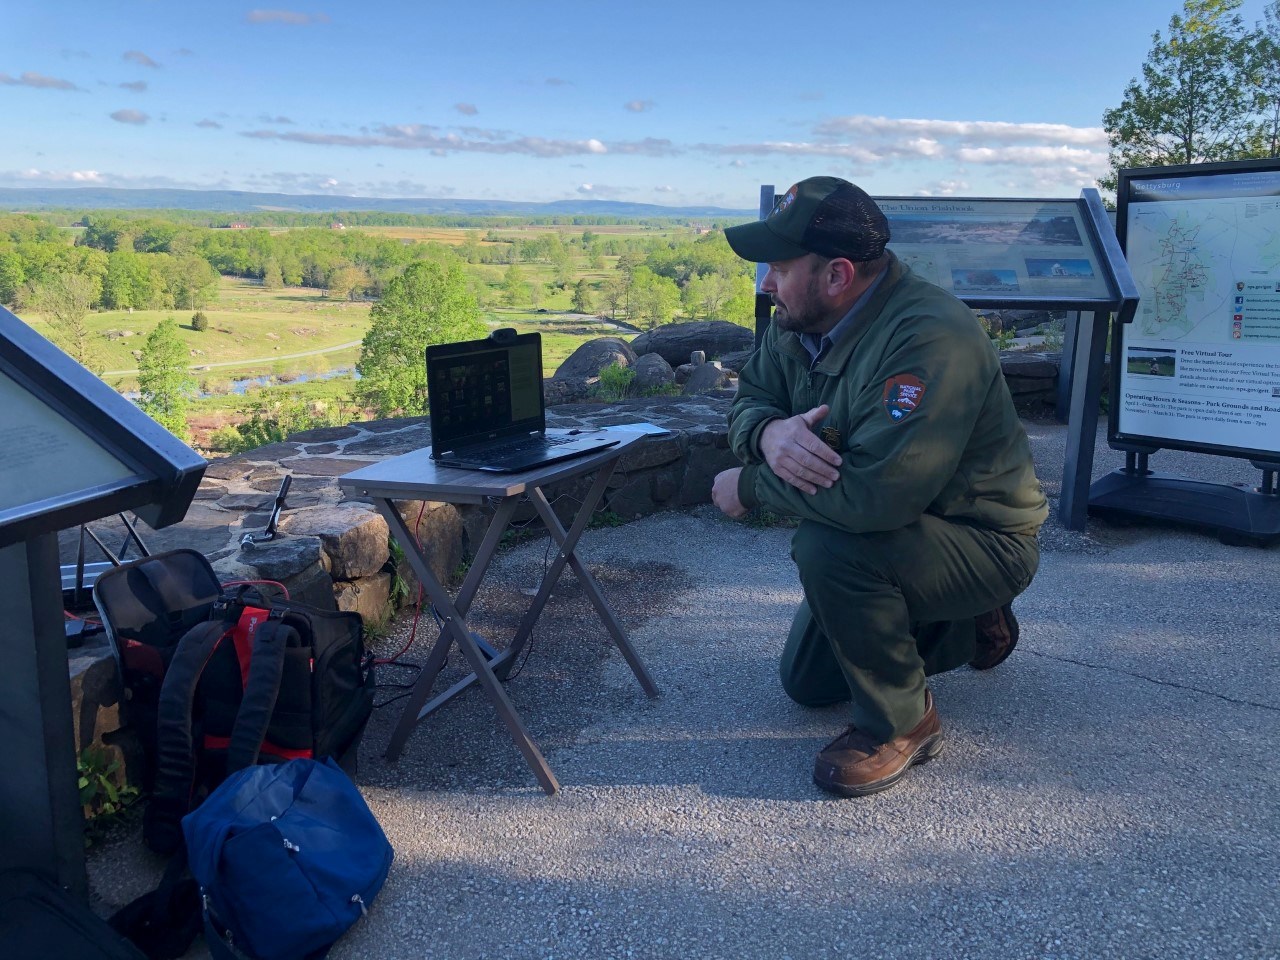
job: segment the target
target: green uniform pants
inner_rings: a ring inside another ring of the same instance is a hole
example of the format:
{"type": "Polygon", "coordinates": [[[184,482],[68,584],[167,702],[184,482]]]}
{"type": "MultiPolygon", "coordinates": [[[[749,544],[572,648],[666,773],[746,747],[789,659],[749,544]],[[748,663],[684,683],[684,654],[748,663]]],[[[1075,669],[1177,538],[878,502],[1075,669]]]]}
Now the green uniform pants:
{"type": "Polygon", "coordinates": [[[795,616],[779,667],[784,689],[796,702],[814,707],[850,701],[854,725],[884,743],[911,730],[924,714],[925,675],[953,669],[969,662],[976,653],[974,617],[1010,602],[1029,585],[1038,565],[1039,551],[1035,536],[1000,533],[967,523],[948,521],[926,514],[919,521],[894,531],[854,534],[812,521],[803,521],[792,539],[792,552],[804,591],[804,599],[795,616]]]}

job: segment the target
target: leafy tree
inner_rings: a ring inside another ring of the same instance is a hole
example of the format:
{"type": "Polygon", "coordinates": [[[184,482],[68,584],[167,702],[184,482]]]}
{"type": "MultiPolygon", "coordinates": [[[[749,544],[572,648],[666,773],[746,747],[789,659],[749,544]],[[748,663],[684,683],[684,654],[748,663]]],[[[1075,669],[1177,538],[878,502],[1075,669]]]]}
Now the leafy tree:
{"type": "Polygon", "coordinates": [[[51,339],[68,354],[88,369],[98,372],[102,370],[96,336],[87,324],[87,317],[94,298],[94,285],[90,277],[73,273],[54,273],[36,284],[33,293],[33,305],[47,316],[51,329],[51,339]]]}
{"type": "Polygon", "coordinates": [[[741,325],[753,330],[755,329],[755,285],[752,279],[744,275],[739,275],[732,278],[729,283],[729,295],[720,308],[718,318],[741,325]]]}
{"type": "Polygon", "coordinates": [[[592,291],[587,280],[582,277],[575,286],[571,302],[571,309],[576,312],[587,314],[594,312],[594,305],[592,291]]]}
{"type": "Polygon", "coordinates": [[[165,254],[153,254],[153,261],[164,275],[166,287],[166,297],[169,304],[178,308],[190,310],[205,306],[217,297],[219,275],[204,258],[195,255],[181,256],[172,256],[165,254]]]}
{"type": "Polygon", "coordinates": [[[1264,21],[1259,27],[1255,49],[1255,61],[1254,68],[1261,97],[1261,120],[1258,126],[1256,155],[1264,157],[1280,157],[1280,0],[1274,0],[1264,10],[1264,21]]]}
{"type": "Polygon", "coordinates": [[[676,284],[669,278],[658,276],[646,267],[636,267],[633,276],[633,285],[632,300],[635,318],[640,320],[646,329],[652,329],[656,326],[670,322],[680,302],[680,295],[676,284]]]}
{"type": "Polygon", "coordinates": [[[0,304],[12,304],[16,302],[19,292],[26,278],[21,257],[15,252],[0,252],[0,304]]]}
{"type": "Polygon", "coordinates": [[[397,413],[422,414],[427,408],[424,349],[427,345],[481,337],[487,332],[474,297],[468,292],[466,278],[458,263],[446,267],[429,261],[409,265],[401,276],[389,282],[381,300],[371,310],[371,325],[364,338],[357,367],[361,377],[357,384],[357,396],[363,404],[376,408],[380,417],[397,413]]]}
{"type": "Polygon", "coordinates": [[[1252,79],[1253,40],[1236,11],[1244,0],[1185,0],[1183,15],[1170,18],[1167,38],[1156,32],[1140,78],[1130,80],[1120,106],[1104,111],[1103,120],[1111,148],[1111,175],[1098,181],[1104,189],[1115,190],[1121,167],[1187,164],[1244,157],[1255,131],[1254,116],[1262,97],[1252,79]]]}
{"type": "Polygon", "coordinates": [[[338,268],[331,273],[328,282],[327,295],[334,299],[359,299],[364,293],[369,280],[365,272],[357,267],[348,265],[338,268]]]}
{"type": "Polygon", "coordinates": [[[602,295],[610,310],[611,319],[616,319],[619,308],[625,303],[627,295],[626,280],[621,276],[614,276],[605,281],[602,290],[602,295]]]}
{"type": "Polygon", "coordinates": [[[207,315],[201,311],[196,311],[191,318],[191,327],[193,331],[200,332],[208,331],[209,323],[207,315]]]}
{"type": "Polygon", "coordinates": [[[107,309],[143,309],[157,306],[163,303],[165,294],[165,281],[153,267],[152,258],[124,249],[118,249],[108,255],[107,272],[103,282],[102,302],[107,309]]]}
{"type": "Polygon", "coordinates": [[[718,318],[722,305],[731,294],[731,279],[723,274],[713,272],[705,275],[692,277],[681,291],[682,301],[688,316],[696,319],[699,315],[709,318],[718,318]]]}
{"type": "Polygon", "coordinates": [[[187,370],[187,348],[179,335],[177,322],[170,316],[160,322],[147,338],[139,359],[139,405],[141,409],[176,436],[185,440],[189,438],[189,428],[186,421],[186,412],[189,400],[197,385],[187,370]]]}
{"type": "Polygon", "coordinates": [[[263,288],[267,290],[276,290],[281,288],[284,284],[284,278],[282,269],[280,263],[273,257],[268,259],[264,267],[262,282],[263,288]]]}
{"type": "Polygon", "coordinates": [[[505,272],[502,283],[503,295],[503,300],[508,306],[513,307],[518,303],[522,303],[529,298],[529,284],[525,281],[524,272],[515,264],[511,264],[505,272]]]}

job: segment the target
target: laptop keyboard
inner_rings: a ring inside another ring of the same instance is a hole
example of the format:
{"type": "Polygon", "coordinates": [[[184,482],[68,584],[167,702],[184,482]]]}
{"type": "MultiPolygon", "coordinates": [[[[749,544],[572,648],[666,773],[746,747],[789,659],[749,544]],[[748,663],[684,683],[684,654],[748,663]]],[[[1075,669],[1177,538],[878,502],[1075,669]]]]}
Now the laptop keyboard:
{"type": "Polygon", "coordinates": [[[567,435],[535,436],[513,441],[505,442],[498,448],[487,450],[476,450],[468,453],[468,459],[496,466],[521,460],[530,453],[558,446],[575,441],[578,437],[567,435]]]}

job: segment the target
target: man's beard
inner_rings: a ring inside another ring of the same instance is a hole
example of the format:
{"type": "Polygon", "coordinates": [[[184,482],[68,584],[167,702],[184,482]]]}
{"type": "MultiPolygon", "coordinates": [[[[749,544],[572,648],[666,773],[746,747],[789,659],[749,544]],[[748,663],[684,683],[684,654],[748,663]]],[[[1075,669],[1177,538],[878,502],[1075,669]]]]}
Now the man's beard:
{"type": "Polygon", "coordinates": [[[805,291],[803,303],[794,311],[774,300],[775,307],[773,321],[780,330],[800,333],[813,332],[823,327],[828,316],[817,305],[818,301],[817,290],[818,286],[816,278],[805,291]]]}

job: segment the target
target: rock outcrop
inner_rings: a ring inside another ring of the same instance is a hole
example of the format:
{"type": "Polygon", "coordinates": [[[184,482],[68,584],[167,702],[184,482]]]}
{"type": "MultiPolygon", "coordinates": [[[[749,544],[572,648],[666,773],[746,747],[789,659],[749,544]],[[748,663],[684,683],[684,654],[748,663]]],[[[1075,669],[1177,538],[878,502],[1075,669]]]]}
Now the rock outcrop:
{"type": "Polygon", "coordinates": [[[636,337],[630,342],[631,349],[639,356],[656,352],[674,367],[689,362],[693,351],[702,350],[708,360],[720,358],[724,354],[750,350],[754,343],[754,332],[745,327],[725,321],[710,320],[662,325],[636,337]]]}

